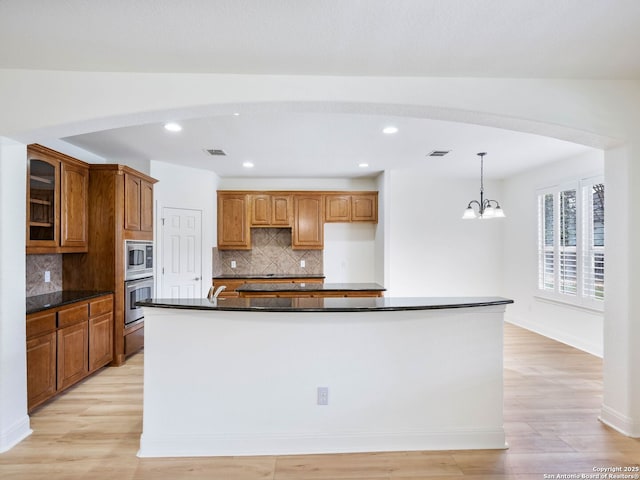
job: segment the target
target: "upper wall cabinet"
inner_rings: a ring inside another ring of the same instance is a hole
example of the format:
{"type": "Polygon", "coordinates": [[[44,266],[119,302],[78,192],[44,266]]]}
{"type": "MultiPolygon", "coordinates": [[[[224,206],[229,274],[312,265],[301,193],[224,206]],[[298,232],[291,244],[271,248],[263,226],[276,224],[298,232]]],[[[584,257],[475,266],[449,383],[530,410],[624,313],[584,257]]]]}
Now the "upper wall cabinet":
{"type": "Polygon", "coordinates": [[[124,177],[124,182],[125,186],[124,193],[124,226],[125,230],[132,231],[153,232],[153,182],[144,179],[140,176],[129,172],[125,172],[124,177]]]}
{"type": "Polygon", "coordinates": [[[378,219],[377,210],[378,196],[377,192],[358,192],[344,193],[331,193],[325,194],[325,222],[362,222],[377,223],[378,219]]]}
{"type": "Polygon", "coordinates": [[[89,180],[89,165],[73,158],[39,145],[35,144],[27,147],[27,215],[26,254],[86,252],[88,247],[88,216],[87,203],[89,180]]]}
{"type": "Polygon", "coordinates": [[[322,194],[312,194],[298,193],[293,196],[294,200],[294,220],[292,232],[292,249],[322,249],[324,245],[323,201],[322,194]]]}
{"type": "Polygon", "coordinates": [[[222,250],[251,250],[251,227],[292,227],[292,249],[324,249],[324,222],[364,222],[377,223],[377,209],[378,193],[374,191],[361,192],[319,191],[218,191],[217,201],[218,215],[218,248],[222,250]]]}
{"type": "Polygon", "coordinates": [[[250,219],[252,227],[286,227],[291,226],[292,208],[292,201],[290,195],[282,194],[256,193],[250,196],[250,204],[251,212],[250,219]]]}
{"type": "Polygon", "coordinates": [[[235,250],[247,250],[251,248],[250,230],[248,210],[247,204],[248,200],[248,195],[244,193],[232,193],[218,192],[217,200],[218,244],[218,248],[222,250],[226,249],[235,250]]]}

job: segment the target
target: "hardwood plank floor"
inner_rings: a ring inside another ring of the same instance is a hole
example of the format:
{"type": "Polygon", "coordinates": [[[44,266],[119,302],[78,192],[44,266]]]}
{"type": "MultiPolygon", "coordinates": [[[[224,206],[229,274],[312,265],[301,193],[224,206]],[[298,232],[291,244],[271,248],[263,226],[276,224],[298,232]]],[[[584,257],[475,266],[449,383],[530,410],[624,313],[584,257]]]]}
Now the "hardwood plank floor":
{"type": "Polygon", "coordinates": [[[0,476],[1,480],[116,479],[130,480],[209,479],[240,480],[266,479],[271,480],[439,480],[522,480],[543,479],[545,475],[593,474],[596,466],[640,466],[640,439],[626,438],[597,421],[602,397],[602,363],[600,359],[509,324],[505,328],[505,426],[510,449],[497,451],[398,452],[358,454],[199,458],[140,459],[136,457],[142,425],[142,384],[143,354],[134,355],[122,368],[108,368],[36,411],[31,418],[33,434],[13,449],[0,456],[0,476]]]}

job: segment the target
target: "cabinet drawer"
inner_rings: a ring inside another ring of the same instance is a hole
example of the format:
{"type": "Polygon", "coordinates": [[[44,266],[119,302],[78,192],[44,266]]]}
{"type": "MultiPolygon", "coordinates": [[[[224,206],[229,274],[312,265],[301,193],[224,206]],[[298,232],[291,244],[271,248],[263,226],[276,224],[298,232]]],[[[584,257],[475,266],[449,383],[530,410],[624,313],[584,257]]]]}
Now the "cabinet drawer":
{"type": "Polygon", "coordinates": [[[143,348],[144,344],[144,327],[143,327],[131,333],[130,333],[125,336],[125,355],[129,355],[138,351],[143,348]]]}
{"type": "Polygon", "coordinates": [[[58,327],[61,328],[79,323],[88,320],[88,303],[83,304],[64,309],[58,312],[58,327]]]}
{"type": "Polygon", "coordinates": [[[107,296],[91,301],[89,305],[89,316],[93,318],[100,315],[111,312],[113,309],[113,301],[112,296],[107,296]]]}
{"type": "Polygon", "coordinates": [[[26,325],[26,335],[28,339],[44,333],[51,332],[56,329],[56,316],[55,312],[52,313],[47,312],[43,313],[33,314],[27,316],[26,325]]]}

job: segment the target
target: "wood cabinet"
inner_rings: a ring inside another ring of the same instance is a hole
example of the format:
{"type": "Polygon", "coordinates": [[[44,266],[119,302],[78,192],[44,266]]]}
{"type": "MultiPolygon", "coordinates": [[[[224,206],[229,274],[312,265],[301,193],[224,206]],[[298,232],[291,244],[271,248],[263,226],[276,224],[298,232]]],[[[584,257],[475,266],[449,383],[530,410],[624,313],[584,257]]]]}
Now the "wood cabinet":
{"type": "Polygon", "coordinates": [[[325,194],[325,222],[364,222],[377,223],[378,219],[378,211],[377,206],[378,202],[378,198],[377,192],[353,192],[348,194],[336,193],[325,194]]]}
{"type": "Polygon", "coordinates": [[[299,193],[293,195],[294,203],[294,220],[292,232],[292,249],[322,249],[324,245],[323,198],[321,194],[309,194],[299,193]]]}
{"type": "Polygon", "coordinates": [[[71,386],[110,362],[113,357],[113,295],[109,294],[86,301],[82,301],[28,315],[26,321],[27,345],[27,391],[29,411],[71,386]]]}
{"type": "Polygon", "coordinates": [[[324,222],[361,222],[378,223],[378,193],[373,191],[359,192],[349,191],[345,192],[299,191],[218,191],[218,207],[217,211],[218,233],[218,248],[222,250],[251,250],[251,228],[268,227],[292,227],[292,249],[322,249],[324,245],[324,222]]]}
{"type": "Polygon", "coordinates": [[[64,288],[70,290],[114,291],[112,322],[113,365],[122,365],[126,359],[125,337],[133,332],[125,329],[125,257],[124,244],[126,240],[153,240],[153,191],[155,179],[127,166],[115,164],[91,164],[90,169],[89,196],[89,219],[90,227],[88,237],[89,251],[84,255],[72,255],[64,256],[63,263],[64,288]]]}
{"type": "Polygon", "coordinates": [[[113,358],[113,296],[112,295],[89,302],[89,320],[88,324],[89,336],[89,371],[93,372],[111,362],[113,358]]]}
{"type": "Polygon", "coordinates": [[[88,329],[87,318],[79,323],[59,329],[57,333],[57,389],[62,390],[74,384],[83,378],[88,374],[88,329]]]}
{"type": "Polygon", "coordinates": [[[88,210],[87,205],[88,199],[89,177],[89,171],[87,168],[66,162],[61,162],[61,189],[60,200],[61,204],[60,243],[61,247],[76,247],[83,251],[87,249],[88,241],[88,210]]]}
{"type": "Polygon", "coordinates": [[[27,342],[26,346],[27,362],[27,383],[28,405],[30,410],[55,395],[57,389],[56,384],[57,373],[56,368],[57,347],[56,314],[47,312],[27,316],[27,342]]]}
{"type": "Polygon", "coordinates": [[[252,227],[286,227],[291,226],[292,208],[291,195],[281,194],[258,193],[250,195],[250,222],[252,227]]]}
{"type": "Polygon", "coordinates": [[[153,184],[130,172],[124,173],[124,226],[125,230],[151,232],[153,231],[153,184]]]}
{"type": "Polygon", "coordinates": [[[284,289],[282,291],[274,292],[238,292],[240,298],[334,298],[357,297],[383,297],[383,292],[376,290],[345,290],[323,291],[302,292],[294,290],[288,291],[284,289]]]}
{"type": "Polygon", "coordinates": [[[247,204],[249,196],[245,193],[236,193],[218,192],[217,203],[218,248],[223,250],[225,249],[240,250],[249,250],[251,246],[250,229],[247,204]]]}
{"type": "Polygon", "coordinates": [[[351,195],[331,194],[327,194],[325,197],[325,222],[351,222],[351,195]]]}
{"type": "Polygon", "coordinates": [[[89,165],[78,160],[34,143],[27,148],[27,211],[26,254],[73,253],[86,252],[88,247],[87,237],[88,233],[88,210],[87,205],[89,181],[89,165]]]}

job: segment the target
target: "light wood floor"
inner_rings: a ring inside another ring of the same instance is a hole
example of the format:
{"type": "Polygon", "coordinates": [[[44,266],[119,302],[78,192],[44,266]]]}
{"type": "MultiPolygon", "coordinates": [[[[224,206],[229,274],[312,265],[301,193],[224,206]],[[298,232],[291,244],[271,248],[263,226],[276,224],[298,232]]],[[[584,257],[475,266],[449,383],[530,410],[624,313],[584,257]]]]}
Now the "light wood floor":
{"type": "Polygon", "coordinates": [[[385,479],[420,480],[454,479],[476,480],[543,479],[545,475],[593,473],[594,467],[621,466],[638,466],[640,461],[640,440],[627,438],[601,424],[597,419],[601,402],[601,361],[597,358],[514,326],[505,325],[505,426],[510,447],[506,450],[419,452],[259,457],[140,459],[136,457],[142,425],[142,377],[143,353],[132,357],[124,367],[106,369],[37,411],[31,418],[34,434],[10,451],[0,455],[0,480],[115,479],[138,480],[199,479],[244,480],[264,479],[273,480],[348,480],[385,479]]]}

